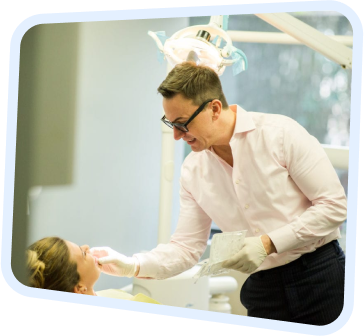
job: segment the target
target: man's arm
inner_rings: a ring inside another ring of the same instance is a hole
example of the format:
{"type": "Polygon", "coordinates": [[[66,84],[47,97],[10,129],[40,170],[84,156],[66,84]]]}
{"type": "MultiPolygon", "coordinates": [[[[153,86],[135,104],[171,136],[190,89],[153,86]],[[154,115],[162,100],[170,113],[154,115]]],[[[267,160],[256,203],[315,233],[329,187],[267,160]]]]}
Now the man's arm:
{"type": "Polygon", "coordinates": [[[274,244],[268,235],[263,235],[260,237],[264,247],[267,254],[268,255],[273,254],[271,253],[276,253],[277,251],[274,244]]]}
{"type": "Polygon", "coordinates": [[[345,192],[333,167],[322,147],[315,137],[312,136],[299,124],[292,120],[290,124],[284,130],[282,162],[284,162],[289,173],[289,177],[292,178],[297,186],[312,204],[309,208],[291,222],[281,228],[268,233],[278,253],[280,253],[305,246],[324,238],[333,232],[343,223],[346,218],[346,197],[345,192]]]}

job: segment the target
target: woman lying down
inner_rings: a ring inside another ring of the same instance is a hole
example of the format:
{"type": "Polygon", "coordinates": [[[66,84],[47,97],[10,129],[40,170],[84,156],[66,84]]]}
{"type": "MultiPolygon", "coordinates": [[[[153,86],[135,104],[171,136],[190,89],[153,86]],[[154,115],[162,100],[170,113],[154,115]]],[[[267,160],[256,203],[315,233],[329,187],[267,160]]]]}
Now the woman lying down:
{"type": "Polygon", "coordinates": [[[89,295],[110,297],[135,301],[160,304],[158,302],[142,294],[138,294],[134,296],[121,290],[112,289],[95,292],[93,288],[101,273],[100,268],[96,258],[92,256],[88,245],[79,246],[69,241],[56,237],[48,237],[37,241],[28,248],[27,253],[27,266],[29,274],[29,285],[33,287],[89,295]]]}

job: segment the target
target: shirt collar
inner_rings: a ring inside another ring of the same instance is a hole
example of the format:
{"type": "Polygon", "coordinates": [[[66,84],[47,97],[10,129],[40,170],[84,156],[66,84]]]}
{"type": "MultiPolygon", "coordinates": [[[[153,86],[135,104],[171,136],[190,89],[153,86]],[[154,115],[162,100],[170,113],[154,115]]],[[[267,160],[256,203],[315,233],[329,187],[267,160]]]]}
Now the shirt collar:
{"type": "Polygon", "coordinates": [[[234,131],[233,136],[238,133],[242,133],[250,131],[255,129],[256,127],[254,122],[251,117],[249,113],[238,105],[234,105],[232,106],[236,106],[236,119],[234,131]]]}
{"type": "MultiPolygon", "coordinates": [[[[233,140],[236,134],[241,133],[247,132],[255,129],[256,127],[254,122],[249,113],[238,105],[236,104],[229,107],[233,107],[233,110],[236,110],[236,118],[234,131],[231,139],[230,144],[233,140]]],[[[215,153],[212,146],[208,149],[212,152],[215,153]]]]}

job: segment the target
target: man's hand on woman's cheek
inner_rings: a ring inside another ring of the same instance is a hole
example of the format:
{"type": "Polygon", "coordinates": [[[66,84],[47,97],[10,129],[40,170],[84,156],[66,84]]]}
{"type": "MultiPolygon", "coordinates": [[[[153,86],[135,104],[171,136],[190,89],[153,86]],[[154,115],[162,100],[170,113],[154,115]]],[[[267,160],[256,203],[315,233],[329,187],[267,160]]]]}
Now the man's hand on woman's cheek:
{"type": "Polygon", "coordinates": [[[97,258],[102,272],[111,275],[115,276],[128,277],[133,277],[137,273],[138,269],[138,263],[135,257],[128,257],[115,251],[109,247],[95,247],[90,250],[91,254],[97,258]]]}

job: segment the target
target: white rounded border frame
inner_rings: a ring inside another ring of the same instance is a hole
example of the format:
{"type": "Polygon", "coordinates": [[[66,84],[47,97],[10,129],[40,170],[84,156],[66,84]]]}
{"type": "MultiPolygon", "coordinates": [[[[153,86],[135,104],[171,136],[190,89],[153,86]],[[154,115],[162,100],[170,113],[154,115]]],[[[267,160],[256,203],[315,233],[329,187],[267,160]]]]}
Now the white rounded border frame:
{"type": "Polygon", "coordinates": [[[362,61],[362,50],[363,34],[361,21],[355,12],[345,4],[334,1],[325,1],[311,2],[273,3],[218,6],[206,6],[186,8],[165,8],[92,12],[44,14],[32,16],[21,23],[15,31],[12,37],[9,70],[9,87],[7,125],[4,191],[2,250],[1,270],[6,281],[15,291],[25,296],[60,301],[76,303],[157,314],[260,328],[294,332],[316,335],[325,335],[333,333],[343,327],[349,319],[353,310],[354,298],[354,277],[356,237],[359,149],[360,109],[362,61]],[[23,285],[14,277],[11,267],[11,257],[15,161],[19,72],[20,44],[25,33],[32,27],[39,24],[142,19],[153,19],[177,17],[224,15],[264,13],[289,12],[296,11],[337,11],[346,17],[351,23],[353,30],[353,66],[355,70],[352,75],[350,126],[349,177],[348,188],[350,195],[348,202],[348,214],[347,219],[350,224],[347,228],[345,291],[344,309],[338,319],[326,326],[316,326],[226,314],[160,305],[153,305],[144,303],[83,295],[32,288],[23,285]]]}

